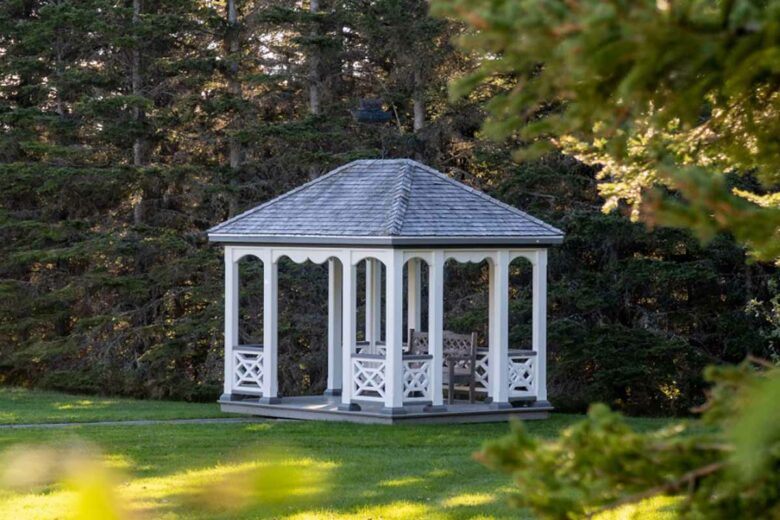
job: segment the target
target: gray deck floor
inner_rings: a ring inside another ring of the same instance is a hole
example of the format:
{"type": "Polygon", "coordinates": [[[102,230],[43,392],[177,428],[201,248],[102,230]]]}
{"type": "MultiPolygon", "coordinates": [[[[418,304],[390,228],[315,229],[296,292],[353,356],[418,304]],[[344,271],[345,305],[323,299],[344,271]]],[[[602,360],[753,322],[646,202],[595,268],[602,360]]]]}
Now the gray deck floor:
{"type": "Polygon", "coordinates": [[[490,404],[482,403],[471,404],[461,401],[447,406],[445,411],[425,412],[422,405],[407,405],[405,415],[389,415],[382,412],[382,403],[360,403],[361,411],[344,411],[338,409],[339,397],[317,395],[313,396],[284,397],[277,404],[263,404],[256,398],[244,398],[223,396],[219,401],[222,411],[275,418],[332,421],[381,424],[450,423],[495,422],[506,421],[511,417],[525,420],[546,419],[553,408],[547,404],[543,405],[534,403],[507,409],[497,409],[490,404]]]}

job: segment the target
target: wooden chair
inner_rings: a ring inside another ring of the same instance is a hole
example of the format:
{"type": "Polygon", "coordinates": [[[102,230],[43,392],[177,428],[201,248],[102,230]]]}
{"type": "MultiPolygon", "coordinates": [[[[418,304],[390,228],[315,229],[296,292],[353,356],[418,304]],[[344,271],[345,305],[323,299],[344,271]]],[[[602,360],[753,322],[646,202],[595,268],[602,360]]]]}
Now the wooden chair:
{"type": "MultiPolygon", "coordinates": [[[[465,334],[459,334],[449,331],[443,331],[444,382],[448,387],[448,404],[453,404],[455,384],[469,386],[469,401],[472,405],[475,401],[477,333],[465,334]]],[[[416,331],[412,329],[409,333],[409,353],[414,354],[429,354],[428,333],[416,331]]]]}

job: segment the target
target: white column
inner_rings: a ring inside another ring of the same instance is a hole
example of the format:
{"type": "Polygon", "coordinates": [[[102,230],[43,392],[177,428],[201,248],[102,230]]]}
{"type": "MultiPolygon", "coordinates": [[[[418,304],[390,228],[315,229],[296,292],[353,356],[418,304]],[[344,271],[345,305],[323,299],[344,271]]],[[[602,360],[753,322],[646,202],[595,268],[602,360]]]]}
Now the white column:
{"type": "Polygon", "coordinates": [[[342,258],[343,272],[342,335],[343,339],[342,350],[342,383],[341,404],[338,409],[345,410],[359,410],[360,408],[357,404],[351,403],[352,389],[352,355],[356,342],[356,301],[357,267],[352,264],[349,251],[347,251],[342,258]]]}
{"type": "Polygon", "coordinates": [[[263,296],[263,313],[264,317],[263,334],[263,385],[261,402],[270,404],[278,401],[278,355],[277,318],[278,314],[277,307],[278,265],[273,261],[271,249],[265,249],[262,254],[264,283],[263,296]]]}
{"type": "Polygon", "coordinates": [[[374,325],[375,321],[374,316],[374,305],[375,283],[374,270],[375,272],[374,260],[368,257],[365,261],[365,280],[366,284],[365,289],[365,339],[369,344],[370,347],[374,342],[374,325]]]}
{"type": "Polygon", "coordinates": [[[493,280],[491,319],[491,342],[489,356],[489,383],[492,388],[492,401],[494,406],[500,408],[509,407],[508,392],[508,304],[509,293],[508,289],[509,279],[508,275],[509,263],[509,255],[507,250],[498,250],[495,256],[492,276],[493,280]]]}
{"type": "Polygon", "coordinates": [[[496,334],[495,330],[496,326],[495,286],[495,263],[492,259],[488,264],[488,283],[489,281],[488,296],[488,358],[487,362],[488,366],[487,379],[487,394],[491,401],[493,392],[492,377],[489,368],[492,362],[493,351],[497,348],[493,346],[496,342],[496,334]]]}
{"type": "Polygon", "coordinates": [[[381,322],[381,314],[382,280],[382,263],[377,260],[373,260],[374,265],[373,274],[373,285],[374,289],[373,294],[373,309],[372,314],[373,318],[372,325],[372,332],[375,342],[380,342],[383,340],[381,322]]]}
{"type": "Polygon", "coordinates": [[[421,298],[421,263],[420,259],[414,258],[408,261],[408,279],[407,296],[408,300],[407,313],[407,319],[408,329],[413,329],[417,331],[421,331],[421,307],[422,303],[421,298]]]}
{"type": "Polygon", "coordinates": [[[326,395],[338,395],[341,389],[342,381],[342,308],[343,303],[342,288],[342,263],[337,259],[331,257],[328,261],[329,282],[328,303],[328,374],[326,395]]]}
{"type": "Polygon", "coordinates": [[[428,410],[435,411],[444,410],[442,384],[443,386],[443,310],[444,256],[441,250],[434,250],[431,255],[431,261],[429,265],[429,308],[428,315],[429,353],[432,357],[431,383],[432,387],[432,405],[428,410]]]}
{"type": "Polygon", "coordinates": [[[402,360],[403,306],[403,255],[401,251],[394,250],[386,267],[386,343],[385,366],[385,405],[384,412],[394,414],[404,413],[403,404],[403,364],[402,360]]]}
{"type": "Polygon", "coordinates": [[[535,376],[537,401],[547,402],[547,375],[546,371],[547,359],[546,353],[547,301],[547,249],[541,249],[536,251],[536,260],[533,265],[532,298],[532,347],[536,354],[536,371],[535,376]]]}
{"type": "MultiPolygon", "coordinates": [[[[366,258],[366,313],[365,334],[366,340],[372,346],[381,341],[381,293],[382,275],[381,264],[378,260],[371,258],[366,258]]],[[[370,350],[375,353],[375,348],[370,350]]]]}
{"type": "Polygon", "coordinates": [[[233,348],[238,345],[239,281],[239,264],[233,260],[233,247],[227,246],[224,249],[225,278],[224,327],[225,354],[224,363],[224,392],[225,396],[229,396],[232,392],[233,376],[233,348]]]}

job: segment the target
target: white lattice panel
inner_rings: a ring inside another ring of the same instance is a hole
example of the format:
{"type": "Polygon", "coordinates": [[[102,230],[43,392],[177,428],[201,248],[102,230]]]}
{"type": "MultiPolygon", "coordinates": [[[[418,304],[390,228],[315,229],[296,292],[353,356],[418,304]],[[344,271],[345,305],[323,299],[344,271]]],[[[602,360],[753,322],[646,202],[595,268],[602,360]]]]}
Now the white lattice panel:
{"type": "Polygon", "coordinates": [[[527,355],[510,355],[508,368],[509,372],[508,376],[509,382],[509,397],[518,397],[535,396],[536,392],[535,383],[535,365],[536,357],[527,355]]]}
{"type": "Polygon", "coordinates": [[[478,351],[476,356],[475,375],[475,392],[488,392],[489,386],[489,382],[488,361],[489,357],[487,351],[478,351]]]}
{"type": "Polygon", "coordinates": [[[403,360],[404,401],[409,402],[422,401],[427,402],[432,400],[431,387],[431,360],[409,359],[403,360]]]}
{"type": "Polygon", "coordinates": [[[372,359],[353,357],[352,362],[352,397],[356,399],[376,401],[383,401],[385,394],[385,361],[382,359],[372,359]]]}
{"type": "Polygon", "coordinates": [[[233,391],[237,393],[256,394],[262,394],[263,376],[263,351],[259,349],[246,350],[234,349],[233,354],[233,391]]]}

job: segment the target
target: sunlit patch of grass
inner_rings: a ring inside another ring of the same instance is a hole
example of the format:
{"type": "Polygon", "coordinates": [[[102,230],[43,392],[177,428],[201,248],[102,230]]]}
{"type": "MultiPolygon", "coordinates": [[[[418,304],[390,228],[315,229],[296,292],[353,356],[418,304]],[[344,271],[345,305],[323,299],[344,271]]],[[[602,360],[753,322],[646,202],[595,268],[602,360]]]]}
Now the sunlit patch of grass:
{"type": "Polygon", "coordinates": [[[103,462],[105,465],[107,467],[114,470],[125,470],[130,468],[134,466],[133,461],[128,457],[124,455],[116,454],[109,454],[102,457],[103,462]]]}
{"type": "MultiPolygon", "coordinates": [[[[182,507],[186,509],[193,507],[207,508],[209,502],[219,507],[220,512],[252,504],[256,500],[258,490],[253,488],[253,482],[257,483],[257,475],[267,474],[266,480],[259,482],[265,490],[271,487],[272,481],[278,486],[277,496],[259,495],[269,508],[275,504],[269,502],[269,497],[274,502],[292,501],[298,504],[327,490],[327,473],[338,465],[332,462],[323,462],[310,458],[294,458],[255,460],[239,463],[218,465],[211,467],[152,477],[128,480],[116,487],[117,503],[126,505],[128,510],[148,514],[156,517],[164,511],[176,518],[190,516],[177,511],[182,507]]],[[[73,503],[79,496],[58,484],[45,491],[21,492],[0,491],[0,518],[57,518],[71,509],[73,503]]],[[[103,459],[117,461],[126,459],[113,455],[103,459]]],[[[86,481],[92,472],[82,472],[86,481]]]]}
{"type": "Polygon", "coordinates": [[[62,518],[68,510],[74,499],[74,493],[60,490],[46,492],[28,493],[14,493],[0,490],[0,518],[33,520],[62,518]]]}
{"type": "Polygon", "coordinates": [[[474,506],[485,505],[494,502],[497,498],[495,494],[481,493],[463,493],[446,499],[441,502],[441,506],[448,508],[466,506],[474,506]]]}
{"type": "Polygon", "coordinates": [[[422,477],[409,476],[405,477],[385,480],[378,483],[379,486],[388,487],[393,487],[408,486],[418,484],[424,481],[422,477]]]}
{"type": "Polygon", "coordinates": [[[676,508],[679,504],[681,499],[678,497],[658,496],[649,498],[635,504],[628,504],[616,509],[604,512],[594,516],[594,520],[674,520],[678,518],[676,508]]]}
{"type": "Polygon", "coordinates": [[[54,403],[53,408],[57,410],[82,410],[106,408],[115,405],[117,401],[111,400],[103,400],[98,402],[93,400],[77,400],[77,401],[62,403],[54,403]]]}
{"type": "Polygon", "coordinates": [[[405,520],[417,518],[429,518],[433,513],[431,505],[405,501],[395,501],[385,504],[361,507],[347,511],[309,510],[290,515],[284,517],[290,520],[327,520],[331,519],[350,520],[381,519],[386,520],[401,519],[405,520]]]}

